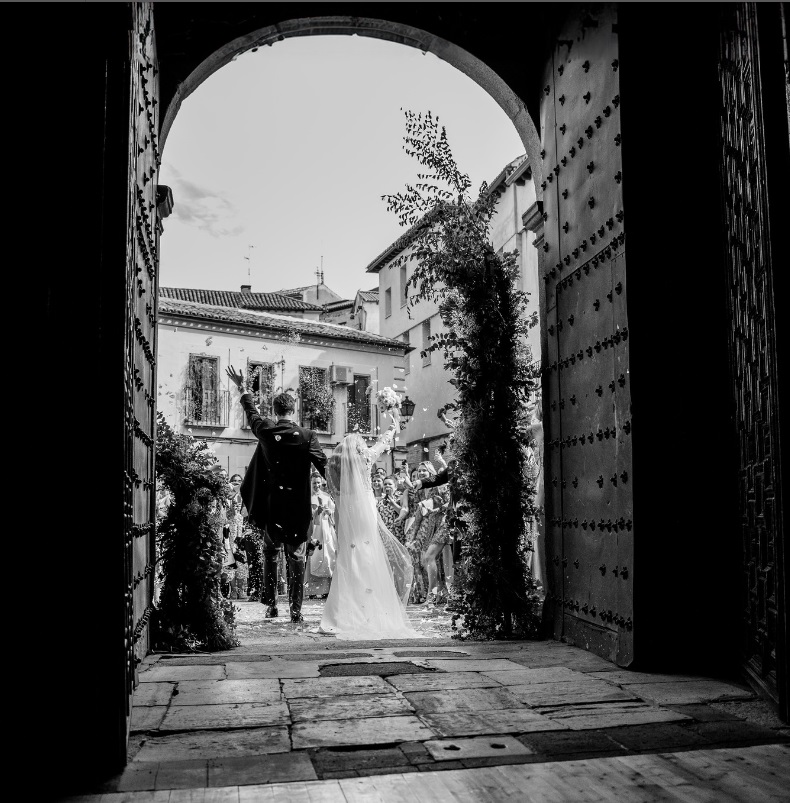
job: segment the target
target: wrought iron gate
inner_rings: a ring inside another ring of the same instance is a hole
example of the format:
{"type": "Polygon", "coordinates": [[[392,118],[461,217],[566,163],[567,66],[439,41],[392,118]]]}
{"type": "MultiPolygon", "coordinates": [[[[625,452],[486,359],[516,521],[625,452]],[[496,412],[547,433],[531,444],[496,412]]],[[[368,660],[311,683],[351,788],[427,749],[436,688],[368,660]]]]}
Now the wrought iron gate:
{"type": "Polygon", "coordinates": [[[547,64],[541,109],[544,173],[544,324],[544,407],[545,411],[546,543],[550,588],[547,599],[555,636],[583,645],[626,667],[633,660],[633,631],[634,535],[631,451],[631,417],[622,172],[616,18],[613,8],[600,6],[587,13],[572,16],[556,38],[552,61],[547,64]]]}
{"type": "Polygon", "coordinates": [[[757,13],[755,4],[732,4],[723,11],[719,70],[721,93],[721,162],[726,238],[726,262],[731,325],[729,346],[740,457],[739,515],[743,549],[742,606],[744,625],[742,649],[743,668],[755,683],[780,704],[787,716],[786,678],[782,677],[787,658],[777,654],[786,649],[781,636],[785,602],[781,599],[784,576],[780,471],[778,378],[774,291],[767,186],[764,116],[757,13]]]}
{"type": "Polygon", "coordinates": [[[124,382],[125,404],[124,450],[125,608],[124,628],[126,656],[127,731],[129,723],[131,697],[136,679],[136,667],[149,650],[148,623],[152,610],[155,552],[154,511],[155,507],[154,460],[155,419],[157,278],[158,274],[158,228],[156,202],[157,171],[159,162],[158,137],[158,86],[152,3],[133,4],[130,44],[130,86],[126,266],[126,301],[124,382]]]}

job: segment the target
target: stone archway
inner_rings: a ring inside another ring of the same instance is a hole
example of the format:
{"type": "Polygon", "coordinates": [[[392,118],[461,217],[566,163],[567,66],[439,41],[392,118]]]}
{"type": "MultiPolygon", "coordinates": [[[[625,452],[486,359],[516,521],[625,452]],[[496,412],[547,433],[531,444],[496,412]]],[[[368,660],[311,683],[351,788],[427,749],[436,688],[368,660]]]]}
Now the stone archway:
{"type": "Polygon", "coordinates": [[[458,45],[424,30],[402,23],[370,18],[345,16],[297,18],[260,28],[235,38],[202,60],[177,87],[162,118],[160,129],[160,151],[164,148],[172,124],[182,104],[208,77],[243,53],[270,46],[291,37],[329,35],[364,36],[397,43],[435,55],[465,74],[487,92],[505,112],[518,132],[532,167],[532,176],[538,201],[542,199],[542,161],[540,157],[540,135],[525,103],[497,73],[483,61],[458,45]]]}

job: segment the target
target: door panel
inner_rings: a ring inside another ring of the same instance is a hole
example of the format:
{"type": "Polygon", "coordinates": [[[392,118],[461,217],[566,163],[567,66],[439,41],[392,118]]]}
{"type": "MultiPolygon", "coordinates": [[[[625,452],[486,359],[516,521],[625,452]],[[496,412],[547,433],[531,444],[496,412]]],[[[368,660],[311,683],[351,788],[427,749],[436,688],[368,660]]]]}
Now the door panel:
{"type": "Polygon", "coordinates": [[[544,375],[544,392],[547,427],[547,558],[554,567],[549,593],[555,636],[585,645],[626,667],[633,660],[633,523],[628,328],[625,300],[625,245],[619,119],[620,107],[615,10],[602,6],[584,15],[573,15],[556,37],[552,69],[546,76],[542,114],[544,142],[544,220],[547,245],[545,322],[548,347],[544,375]]]}
{"type": "Polygon", "coordinates": [[[157,218],[156,191],[159,157],[157,145],[158,117],[156,48],[154,38],[152,4],[132,4],[132,34],[130,38],[130,129],[128,163],[125,368],[124,381],[126,415],[124,488],[125,502],[125,561],[126,605],[125,624],[127,719],[128,731],[131,697],[137,678],[137,667],[149,650],[149,621],[152,611],[155,552],[154,510],[155,498],[154,442],[156,430],[156,327],[159,224],[157,218]]]}

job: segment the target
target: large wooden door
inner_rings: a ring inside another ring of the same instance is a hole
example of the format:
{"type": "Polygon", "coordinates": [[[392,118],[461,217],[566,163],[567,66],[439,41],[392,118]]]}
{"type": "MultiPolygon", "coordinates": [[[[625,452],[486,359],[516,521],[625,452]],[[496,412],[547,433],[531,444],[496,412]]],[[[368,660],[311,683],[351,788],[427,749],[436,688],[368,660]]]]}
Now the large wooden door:
{"type": "Polygon", "coordinates": [[[546,516],[548,569],[551,582],[547,600],[555,636],[583,644],[626,667],[632,662],[634,556],[633,473],[631,462],[631,412],[625,240],[622,182],[618,53],[615,10],[599,7],[596,13],[572,15],[556,36],[553,54],[546,67],[541,114],[544,170],[544,321],[547,352],[544,357],[546,516]]]}
{"type": "MultiPolygon", "coordinates": [[[[764,71],[781,69],[781,65],[766,58],[772,44],[779,45],[779,30],[760,30],[769,20],[759,20],[756,4],[731,4],[722,12],[721,43],[719,67],[721,94],[721,167],[726,241],[725,252],[730,320],[730,357],[740,464],[738,508],[742,545],[741,606],[743,625],[741,652],[743,669],[753,682],[778,703],[786,718],[788,713],[787,687],[786,574],[784,554],[779,434],[779,371],[776,336],[775,267],[772,263],[771,204],[778,200],[772,197],[766,160],[773,156],[775,172],[780,152],[771,150],[766,137],[781,130],[781,114],[788,111],[780,95],[763,92],[764,71]],[[766,42],[765,36],[775,37],[775,42],[766,42]]],[[[781,28],[783,20],[775,10],[773,24],[781,28]]]]}
{"type": "Polygon", "coordinates": [[[158,259],[157,179],[159,160],[157,141],[159,108],[156,53],[152,3],[132,5],[129,72],[129,119],[124,377],[125,424],[124,433],[124,540],[125,608],[124,640],[126,655],[127,728],[132,693],[136,682],[137,666],[149,651],[149,620],[152,610],[155,559],[154,524],[155,497],[154,442],[156,430],[156,326],[158,259]]]}

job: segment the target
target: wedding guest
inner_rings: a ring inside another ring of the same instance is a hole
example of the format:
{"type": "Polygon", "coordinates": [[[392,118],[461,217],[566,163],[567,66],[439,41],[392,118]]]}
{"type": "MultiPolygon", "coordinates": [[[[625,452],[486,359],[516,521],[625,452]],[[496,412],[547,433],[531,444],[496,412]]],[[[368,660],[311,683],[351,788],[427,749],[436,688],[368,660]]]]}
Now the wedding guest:
{"type": "Polygon", "coordinates": [[[377,501],[381,498],[383,494],[384,482],[382,477],[379,474],[375,473],[374,474],[371,481],[374,497],[377,501]]]}
{"type": "Polygon", "coordinates": [[[222,528],[223,548],[223,557],[220,578],[220,588],[223,597],[230,598],[233,582],[235,578],[235,570],[236,566],[234,554],[234,549],[235,545],[231,535],[231,528],[230,524],[226,522],[222,528]]]}
{"type": "Polygon", "coordinates": [[[530,566],[533,577],[540,585],[544,585],[545,567],[545,551],[543,517],[544,492],[543,485],[543,442],[542,405],[541,396],[539,392],[535,396],[530,413],[530,424],[528,430],[528,436],[530,440],[530,453],[529,470],[535,486],[534,504],[537,510],[533,523],[532,551],[530,557],[530,566]]]}
{"type": "Polygon", "coordinates": [[[237,543],[245,553],[247,560],[247,589],[248,599],[252,601],[260,601],[263,588],[263,535],[260,529],[247,521],[244,525],[241,540],[237,543]]]}
{"type": "Polygon", "coordinates": [[[406,492],[398,492],[396,479],[393,475],[384,479],[383,493],[377,504],[377,509],[382,520],[388,529],[401,543],[405,543],[404,524],[408,511],[408,504],[406,498],[406,492]]]}
{"type": "MultiPolygon", "coordinates": [[[[414,523],[412,527],[413,534],[407,544],[413,560],[414,573],[411,602],[418,604],[425,602],[435,603],[436,597],[435,589],[437,576],[437,569],[435,558],[429,570],[425,556],[426,549],[430,544],[441,521],[443,499],[432,489],[419,490],[415,492],[416,507],[414,523]]],[[[431,461],[423,461],[418,466],[416,473],[416,480],[428,480],[436,476],[436,471],[431,461]]]]}
{"type": "Polygon", "coordinates": [[[234,554],[235,562],[234,579],[231,585],[230,599],[247,600],[247,595],[248,569],[246,557],[246,553],[240,548],[234,554]]]}
{"type": "MultiPolygon", "coordinates": [[[[428,600],[438,604],[446,603],[454,575],[453,552],[453,541],[447,515],[451,504],[449,486],[445,484],[440,486],[434,486],[433,500],[439,512],[434,533],[426,547],[422,558],[428,577],[428,586],[434,596],[428,600]],[[441,575],[437,571],[439,559],[443,571],[441,575]]],[[[435,460],[441,467],[441,471],[448,471],[448,465],[443,456],[447,445],[445,443],[436,450],[435,460]]],[[[419,486],[426,488],[422,481],[419,486]]],[[[434,482],[439,477],[437,473],[434,482]]]]}
{"type": "Polygon", "coordinates": [[[334,521],[335,505],[330,495],[322,489],[323,479],[317,474],[312,477],[312,490],[311,503],[313,514],[313,523],[311,543],[316,542],[317,546],[308,559],[305,572],[305,595],[309,598],[321,597],[325,598],[329,592],[337,548],[334,521]]]}

